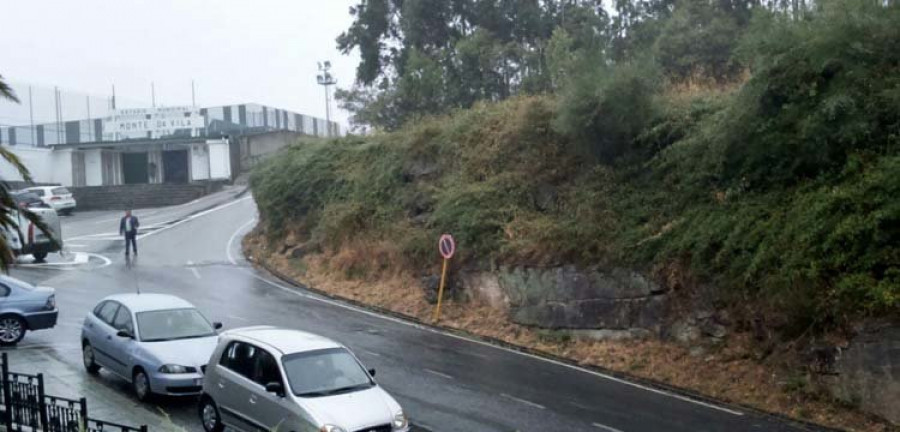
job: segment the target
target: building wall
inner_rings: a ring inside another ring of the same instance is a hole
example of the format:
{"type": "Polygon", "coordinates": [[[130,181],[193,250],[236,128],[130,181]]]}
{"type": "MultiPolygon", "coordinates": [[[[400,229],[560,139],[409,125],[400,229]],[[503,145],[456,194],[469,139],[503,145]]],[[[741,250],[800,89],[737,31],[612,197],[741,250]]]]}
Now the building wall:
{"type": "MultiPolygon", "coordinates": [[[[9,147],[3,146],[17,156],[21,162],[28,170],[32,178],[35,182],[48,183],[53,182],[53,168],[50,156],[52,150],[28,147],[9,147]]],[[[23,179],[14,166],[0,157],[0,176],[3,180],[12,181],[22,181],[23,179]]]]}
{"type": "Polygon", "coordinates": [[[65,150],[61,150],[53,151],[49,154],[50,164],[52,172],[51,177],[51,182],[60,184],[64,186],[73,186],[74,177],[73,168],[73,151],[69,149],[65,150]]]}
{"type": "Polygon", "coordinates": [[[240,150],[240,161],[239,168],[241,172],[249,171],[252,167],[262,160],[273,155],[282,149],[297,142],[305,135],[298,132],[282,131],[275,131],[266,133],[243,136],[238,138],[240,150]]]}
{"type": "Polygon", "coordinates": [[[103,177],[102,172],[103,168],[102,159],[102,149],[91,149],[84,151],[85,159],[85,170],[86,186],[99,186],[103,185],[103,177]]]}
{"type": "Polygon", "coordinates": [[[210,180],[231,179],[231,167],[228,140],[207,140],[209,154],[210,180]]]}
{"type": "Polygon", "coordinates": [[[207,147],[201,144],[195,144],[191,146],[190,153],[190,160],[191,180],[194,181],[208,180],[210,177],[210,169],[209,152],[207,147]]]}
{"type": "Polygon", "coordinates": [[[145,184],[110,186],[86,187],[74,187],[70,188],[78,204],[79,210],[118,210],[161,207],[186,203],[222,189],[222,182],[208,182],[203,184],[145,184]]]}

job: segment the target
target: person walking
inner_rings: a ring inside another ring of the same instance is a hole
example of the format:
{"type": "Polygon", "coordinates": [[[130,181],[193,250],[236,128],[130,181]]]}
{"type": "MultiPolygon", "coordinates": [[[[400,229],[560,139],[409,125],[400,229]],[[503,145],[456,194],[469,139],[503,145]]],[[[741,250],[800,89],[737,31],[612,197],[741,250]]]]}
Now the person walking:
{"type": "Polygon", "coordinates": [[[125,254],[127,258],[129,255],[129,245],[130,245],[136,257],[137,254],[137,249],[136,240],[139,224],[138,218],[132,215],[131,210],[126,210],[125,215],[120,222],[120,235],[124,235],[125,241],[125,254]]]}

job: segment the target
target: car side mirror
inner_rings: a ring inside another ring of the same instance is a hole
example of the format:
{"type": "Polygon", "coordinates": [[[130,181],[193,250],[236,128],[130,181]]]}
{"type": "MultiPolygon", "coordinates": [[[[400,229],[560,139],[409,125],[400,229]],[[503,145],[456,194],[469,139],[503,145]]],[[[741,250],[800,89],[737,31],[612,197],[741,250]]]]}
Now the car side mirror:
{"type": "Polygon", "coordinates": [[[368,372],[370,375],[370,376],[374,377],[376,375],[376,371],[373,367],[372,369],[369,369],[368,372]]]}
{"type": "Polygon", "coordinates": [[[266,384],[265,388],[267,392],[275,394],[281,397],[285,396],[284,388],[282,384],[277,382],[271,382],[266,384]]]}
{"type": "Polygon", "coordinates": [[[132,339],[135,337],[129,331],[125,330],[120,330],[117,332],[117,336],[119,337],[132,339]]]}
{"type": "Polygon", "coordinates": [[[213,325],[214,329],[217,330],[221,329],[223,326],[224,325],[220,322],[214,322],[213,325]]]}

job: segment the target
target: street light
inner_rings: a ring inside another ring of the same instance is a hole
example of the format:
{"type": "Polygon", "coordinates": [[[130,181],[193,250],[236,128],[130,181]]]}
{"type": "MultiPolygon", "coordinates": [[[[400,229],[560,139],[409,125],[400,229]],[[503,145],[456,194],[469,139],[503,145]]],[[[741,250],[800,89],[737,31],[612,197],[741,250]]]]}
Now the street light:
{"type": "Polygon", "coordinates": [[[323,86],[325,90],[327,132],[327,136],[331,137],[331,112],[330,99],[329,86],[336,84],[336,80],[330,73],[331,65],[330,61],[326,61],[322,62],[318,62],[318,69],[320,73],[317,76],[317,80],[318,84],[323,86]]]}

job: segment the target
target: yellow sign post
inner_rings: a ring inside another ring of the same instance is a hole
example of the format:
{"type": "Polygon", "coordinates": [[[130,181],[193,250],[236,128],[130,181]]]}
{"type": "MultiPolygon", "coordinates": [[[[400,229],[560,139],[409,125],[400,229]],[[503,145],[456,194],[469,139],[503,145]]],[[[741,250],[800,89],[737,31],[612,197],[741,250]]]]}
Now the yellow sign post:
{"type": "Polygon", "coordinates": [[[439,251],[443,259],[443,263],[440,283],[438,292],[437,303],[434,311],[433,322],[437,322],[440,318],[440,314],[444,289],[446,281],[446,274],[449,260],[451,259],[455,252],[455,242],[452,236],[448,234],[443,234],[439,240],[439,251]]]}

